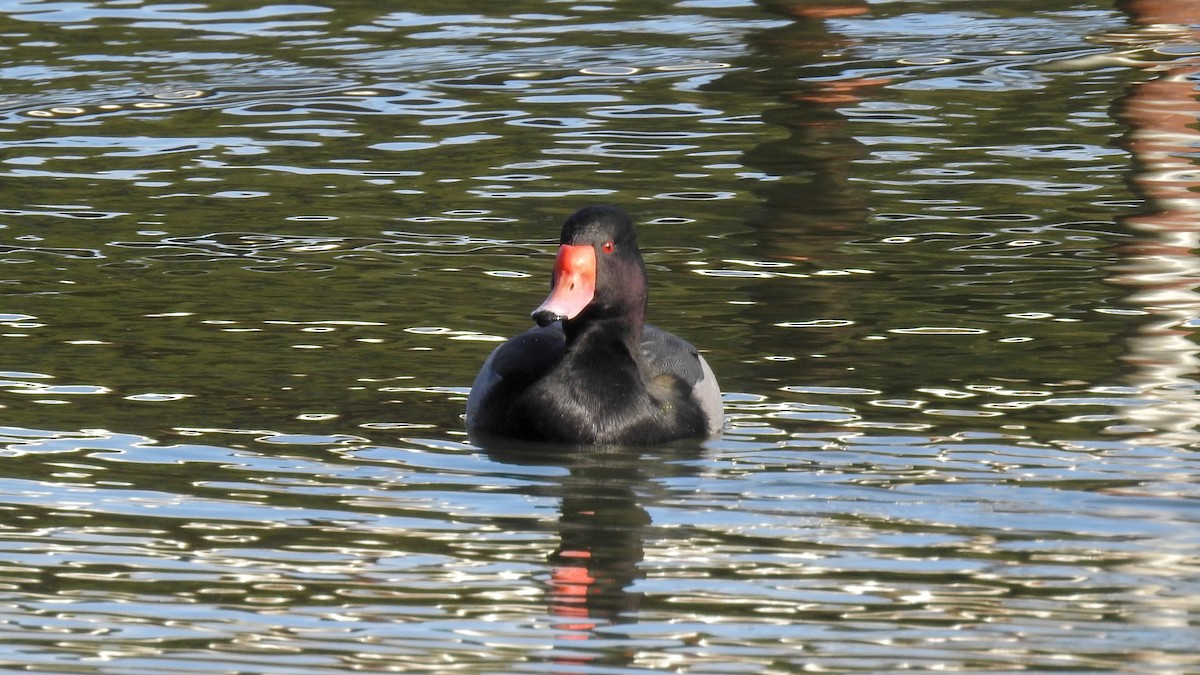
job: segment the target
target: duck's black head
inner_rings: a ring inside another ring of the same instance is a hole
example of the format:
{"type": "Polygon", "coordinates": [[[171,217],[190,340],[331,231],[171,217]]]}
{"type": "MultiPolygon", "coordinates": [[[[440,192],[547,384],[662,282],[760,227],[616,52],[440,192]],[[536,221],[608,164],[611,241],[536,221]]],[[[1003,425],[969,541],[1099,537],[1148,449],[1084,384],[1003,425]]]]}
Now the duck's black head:
{"type": "Polygon", "coordinates": [[[552,294],[531,314],[539,325],[545,326],[556,321],[563,321],[565,326],[600,320],[615,320],[633,323],[640,333],[647,299],[647,281],[645,267],[637,245],[636,235],[631,219],[620,209],[609,206],[588,206],[574,213],[563,225],[552,280],[552,294]]]}

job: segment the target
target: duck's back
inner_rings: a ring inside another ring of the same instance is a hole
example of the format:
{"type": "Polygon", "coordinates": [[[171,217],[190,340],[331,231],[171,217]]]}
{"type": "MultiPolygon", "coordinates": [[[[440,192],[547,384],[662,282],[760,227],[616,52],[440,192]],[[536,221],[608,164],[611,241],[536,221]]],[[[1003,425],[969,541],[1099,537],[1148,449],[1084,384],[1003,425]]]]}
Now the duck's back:
{"type": "Polygon", "coordinates": [[[642,341],[643,358],[649,377],[653,379],[667,376],[678,378],[682,383],[689,397],[703,412],[706,423],[706,436],[716,435],[723,427],[724,417],[720,390],[715,375],[707,363],[692,344],[672,333],[647,324],[644,329],[642,341]]]}
{"type": "Polygon", "coordinates": [[[498,347],[488,358],[472,386],[467,405],[467,425],[473,432],[538,440],[591,444],[650,444],[687,437],[705,437],[718,433],[723,423],[720,392],[711,369],[691,344],[668,332],[646,325],[638,361],[606,359],[602,365],[577,352],[568,354],[565,336],[559,324],[527,330],[498,347]]]}

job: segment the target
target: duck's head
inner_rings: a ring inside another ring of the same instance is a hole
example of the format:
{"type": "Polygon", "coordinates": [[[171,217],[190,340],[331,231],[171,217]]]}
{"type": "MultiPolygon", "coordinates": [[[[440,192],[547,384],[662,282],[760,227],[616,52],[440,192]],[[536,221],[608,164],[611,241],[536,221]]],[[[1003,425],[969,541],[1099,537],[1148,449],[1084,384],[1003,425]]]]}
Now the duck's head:
{"type": "Polygon", "coordinates": [[[560,245],[553,270],[550,295],[531,315],[540,326],[547,326],[556,321],[563,321],[564,325],[601,319],[617,319],[633,321],[640,327],[644,315],[647,297],[647,277],[631,219],[622,210],[608,206],[590,206],[579,210],[565,221],[560,238],[560,245]]]}

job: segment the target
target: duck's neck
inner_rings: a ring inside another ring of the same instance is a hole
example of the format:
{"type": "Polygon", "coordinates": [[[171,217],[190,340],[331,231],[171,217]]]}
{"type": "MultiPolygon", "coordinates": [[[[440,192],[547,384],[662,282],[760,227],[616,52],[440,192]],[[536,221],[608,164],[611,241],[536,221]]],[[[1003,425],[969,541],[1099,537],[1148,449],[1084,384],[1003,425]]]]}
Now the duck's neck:
{"type": "Polygon", "coordinates": [[[640,347],[644,326],[644,307],[618,315],[606,317],[594,316],[580,317],[584,320],[565,322],[563,328],[566,335],[568,350],[596,350],[605,351],[623,348],[636,360],[640,352],[640,347]]]}

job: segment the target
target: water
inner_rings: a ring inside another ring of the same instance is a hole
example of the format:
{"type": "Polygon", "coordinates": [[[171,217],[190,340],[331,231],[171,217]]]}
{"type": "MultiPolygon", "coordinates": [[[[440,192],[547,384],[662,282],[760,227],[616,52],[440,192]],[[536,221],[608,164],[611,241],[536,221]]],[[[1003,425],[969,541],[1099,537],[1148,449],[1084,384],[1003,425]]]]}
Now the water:
{"type": "Polygon", "coordinates": [[[1187,673],[1199,669],[1200,561],[1196,312],[1197,13],[1187,0],[1132,4],[1128,14],[1101,2],[566,2],[157,5],[135,1],[0,3],[0,345],[0,667],[41,672],[890,672],[902,670],[1187,673]],[[473,447],[461,427],[466,388],[495,341],[525,328],[544,291],[559,222],[580,204],[614,202],[635,215],[651,276],[651,319],[701,345],[726,390],[727,430],[720,440],[637,450],[553,454],[531,446],[473,447]]]}

